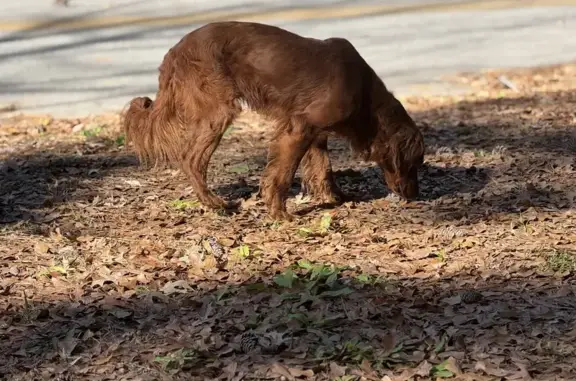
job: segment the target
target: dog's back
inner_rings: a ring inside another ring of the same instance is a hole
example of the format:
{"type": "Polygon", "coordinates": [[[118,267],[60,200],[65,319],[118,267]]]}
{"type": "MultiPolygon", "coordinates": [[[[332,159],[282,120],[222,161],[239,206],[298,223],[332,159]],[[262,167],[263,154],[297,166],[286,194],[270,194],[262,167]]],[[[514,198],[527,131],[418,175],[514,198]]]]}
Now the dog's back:
{"type": "Polygon", "coordinates": [[[324,127],[347,118],[361,101],[366,84],[372,83],[375,75],[372,70],[349,42],[341,37],[324,40],[303,37],[277,27],[263,24],[242,22],[218,22],[206,25],[189,33],[167,53],[160,70],[166,75],[159,82],[175,81],[184,82],[194,77],[193,71],[212,77],[217,74],[224,87],[232,86],[235,93],[234,97],[253,109],[276,119],[289,115],[293,116],[302,115],[309,119],[311,124],[324,127]]]}

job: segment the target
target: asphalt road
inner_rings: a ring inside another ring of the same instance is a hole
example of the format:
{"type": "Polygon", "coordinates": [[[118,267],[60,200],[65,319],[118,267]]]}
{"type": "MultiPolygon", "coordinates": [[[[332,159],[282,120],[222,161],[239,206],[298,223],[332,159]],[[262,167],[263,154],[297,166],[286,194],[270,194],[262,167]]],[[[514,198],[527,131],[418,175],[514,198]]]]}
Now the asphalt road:
{"type": "Polygon", "coordinates": [[[167,50],[190,30],[211,20],[222,19],[245,19],[275,24],[300,34],[321,38],[336,36],[349,38],[395,93],[402,94],[454,92],[459,90],[441,80],[442,75],[487,68],[529,66],[570,61],[576,59],[576,0],[544,1],[512,0],[477,1],[457,0],[370,0],[351,2],[328,0],[258,1],[230,0],[215,2],[211,0],[71,0],[70,8],[54,6],[51,0],[23,0],[0,6],[0,107],[15,103],[21,112],[50,113],[56,116],[77,116],[121,109],[134,95],[154,95],[157,85],[157,68],[167,50]]]}

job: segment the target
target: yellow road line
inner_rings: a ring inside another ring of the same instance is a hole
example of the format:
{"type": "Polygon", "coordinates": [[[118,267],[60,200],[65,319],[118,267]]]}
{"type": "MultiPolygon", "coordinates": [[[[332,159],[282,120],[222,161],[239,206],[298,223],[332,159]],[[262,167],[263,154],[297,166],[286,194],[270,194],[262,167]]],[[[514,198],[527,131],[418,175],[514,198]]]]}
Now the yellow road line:
{"type": "Polygon", "coordinates": [[[233,13],[222,11],[213,11],[175,16],[144,17],[138,16],[107,16],[83,19],[82,16],[51,21],[0,21],[0,31],[19,31],[37,29],[63,29],[72,30],[134,25],[160,26],[165,25],[185,25],[226,20],[249,21],[261,21],[273,19],[280,19],[294,21],[318,19],[345,18],[383,14],[389,14],[409,12],[426,12],[444,10],[454,11],[500,9],[541,6],[576,6],[576,0],[471,0],[463,3],[414,4],[409,6],[393,5],[364,5],[344,7],[340,6],[333,6],[314,8],[300,8],[272,11],[252,12],[254,13],[242,12],[233,13]]]}

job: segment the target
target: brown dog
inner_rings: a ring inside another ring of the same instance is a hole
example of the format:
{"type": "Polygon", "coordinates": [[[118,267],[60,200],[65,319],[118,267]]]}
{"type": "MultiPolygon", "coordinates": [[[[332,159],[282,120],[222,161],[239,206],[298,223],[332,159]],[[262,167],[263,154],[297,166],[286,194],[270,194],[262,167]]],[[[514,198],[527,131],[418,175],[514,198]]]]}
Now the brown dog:
{"type": "Polygon", "coordinates": [[[327,202],[337,202],[343,196],[334,181],[327,149],[327,136],[333,133],[349,140],[352,147],[364,160],[376,162],[383,171],[386,183],[393,192],[408,200],[419,196],[417,172],[423,162],[424,146],[422,134],[402,105],[387,89],[384,84],[349,41],[341,38],[317,39],[302,37],[274,26],[242,22],[215,22],[194,30],[168,51],[159,69],[159,88],[155,102],[146,97],[133,98],[124,118],[124,127],[128,141],[132,141],[141,162],[157,164],[172,163],[180,167],[188,176],[199,199],[206,206],[217,208],[228,207],[227,203],[209,190],[206,181],[208,163],[226,129],[246,106],[275,123],[274,135],[269,148],[268,164],[261,178],[260,192],[273,218],[292,219],[286,210],[285,199],[298,167],[302,162],[303,184],[313,195],[327,202]]]}

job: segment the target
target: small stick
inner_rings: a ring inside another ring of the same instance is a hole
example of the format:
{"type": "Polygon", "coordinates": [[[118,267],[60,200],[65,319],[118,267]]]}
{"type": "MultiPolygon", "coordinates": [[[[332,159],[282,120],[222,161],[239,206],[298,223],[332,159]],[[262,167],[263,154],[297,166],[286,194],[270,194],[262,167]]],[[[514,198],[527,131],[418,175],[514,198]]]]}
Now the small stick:
{"type": "Polygon", "coordinates": [[[514,83],[510,80],[504,75],[502,75],[498,77],[498,80],[505,86],[516,92],[519,92],[519,90],[514,83]]]}

